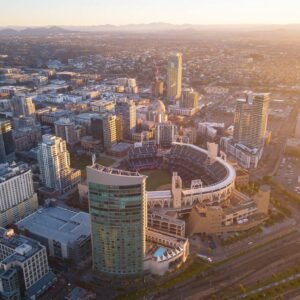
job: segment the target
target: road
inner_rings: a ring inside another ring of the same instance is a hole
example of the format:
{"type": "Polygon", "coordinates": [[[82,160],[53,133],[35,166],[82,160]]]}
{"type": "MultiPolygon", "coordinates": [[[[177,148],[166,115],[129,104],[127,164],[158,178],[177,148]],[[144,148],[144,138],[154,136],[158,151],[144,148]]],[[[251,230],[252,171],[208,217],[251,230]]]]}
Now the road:
{"type": "Polygon", "coordinates": [[[253,295],[255,294],[269,289],[288,282],[294,280],[298,278],[300,278],[300,273],[298,273],[289,277],[276,282],[274,282],[264,286],[251,291],[251,292],[246,293],[241,295],[239,298],[242,299],[246,298],[248,296],[253,295]]]}
{"type": "Polygon", "coordinates": [[[259,164],[258,168],[251,173],[251,174],[254,179],[258,179],[262,177],[267,175],[272,177],[276,172],[280,164],[283,153],[284,154],[286,142],[289,137],[293,136],[293,131],[295,127],[297,114],[300,108],[300,100],[295,105],[289,116],[289,122],[283,122],[282,126],[280,126],[276,134],[278,138],[275,146],[271,143],[268,147],[267,145],[265,150],[268,151],[269,149],[269,154],[267,162],[264,164],[259,164]]]}
{"type": "MultiPolygon", "coordinates": [[[[296,231],[291,234],[261,247],[253,250],[230,260],[221,265],[212,269],[212,272],[202,279],[193,278],[195,279],[193,281],[179,285],[171,290],[168,290],[166,295],[161,296],[157,296],[153,299],[168,300],[166,299],[179,300],[189,299],[190,300],[209,299],[211,295],[218,292],[223,289],[238,283],[243,279],[252,276],[276,262],[284,261],[285,257],[300,257],[299,249],[300,235],[298,231],[296,231]]],[[[256,280],[263,279],[264,276],[260,275],[256,280]]],[[[262,271],[260,274],[264,274],[262,271]]]]}

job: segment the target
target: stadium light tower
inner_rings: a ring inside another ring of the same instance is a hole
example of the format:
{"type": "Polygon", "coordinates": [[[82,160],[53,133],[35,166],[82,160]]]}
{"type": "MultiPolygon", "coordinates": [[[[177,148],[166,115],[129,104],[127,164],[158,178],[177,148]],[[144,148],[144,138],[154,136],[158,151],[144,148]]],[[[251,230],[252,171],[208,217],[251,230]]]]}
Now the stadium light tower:
{"type": "Polygon", "coordinates": [[[203,183],[200,179],[195,179],[197,180],[192,180],[191,183],[191,192],[190,203],[192,206],[194,198],[193,196],[196,194],[197,190],[201,189],[200,190],[200,194],[202,193],[203,183]]]}

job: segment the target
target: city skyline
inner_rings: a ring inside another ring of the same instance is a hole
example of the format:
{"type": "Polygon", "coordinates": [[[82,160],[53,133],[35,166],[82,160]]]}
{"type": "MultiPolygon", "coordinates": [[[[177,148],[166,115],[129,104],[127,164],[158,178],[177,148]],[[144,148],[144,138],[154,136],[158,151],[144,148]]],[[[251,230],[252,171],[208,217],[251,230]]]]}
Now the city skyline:
{"type": "Polygon", "coordinates": [[[118,0],[114,0],[104,4],[102,1],[90,0],[88,4],[82,0],[77,0],[73,1],[67,0],[61,1],[55,0],[51,1],[47,0],[42,2],[34,0],[22,1],[12,0],[1,7],[3,13],[0,22],[0,26],[4,27],[9,26],[49,26],[53,25],[62,26],[69,26],[73,25],[82,26],[92,26],[110,24],[114,25],[141,24],[156,22],[163,22],[175,24],[197,24],[201,25],[224,24],[290,24],[299,23],[300,17],[300,5],[298,1],[294,0],[288,0],[284,2],[277,0],[273,1],[269,0],[260,1],[256,0],[252,1],[248,0],[241,1],[233,0],[228,1],[214,0],[208,3],[203,1],[190,0],[186,1],[184,7],[179,0],[159,2],[157,0],[149,2],[144,0],[140,1],[134,0],[130,0],[125,3],[118,0]],[[185,13],[181,14],[183,8],[185,13]]]}

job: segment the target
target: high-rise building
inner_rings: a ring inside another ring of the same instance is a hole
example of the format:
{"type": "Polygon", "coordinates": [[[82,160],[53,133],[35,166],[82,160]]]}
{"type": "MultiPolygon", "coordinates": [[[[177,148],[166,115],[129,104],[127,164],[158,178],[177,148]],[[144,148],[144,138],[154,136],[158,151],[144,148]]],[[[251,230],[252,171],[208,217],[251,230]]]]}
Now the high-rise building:
{"type": "Polygon", "coordinates": [[[38,159],[40,170],[42,183],[47,187],[63,193],[76,187],[80,180],[80,171],[70,167],[70,157],[69,153],[67,149],[66,142],[62,138],[47,134],[42,136],[42,141],[38,147],[38,159]]]}
{"type": "Polygon", "coordinates": [[[176,125],[173,124],[169,122],[165,122],[167,123],[160,123],[156,124],[155,131],[155,140],[157,145],[164,147],[169,147],[171,146],[177,131],[176,125]]]}
{"type": "Polygon", "coordinates": [[[136,129],[136,108],[135,104],[133,100],[128,100],[124,101],[120,101],[116,103],[115,111],[117,116],[120,116],[122,119],[122,124],[124,134],[124,138],[131,139],[132,134],[135,133],[136,129]]]}
{"type": "Polygon", "coordinates": [[[92,136],[94,140],[100,140],[102,143],[105,149],[109,149],[115,144],[123,139],[123,132],[122,117],[117,116],[109,113],[108,112],[107,114],[96,116],[91,119],[91,130],[92,136]]]}
{"type": "Polygon", "coordinates": [[[182,75],[182,55],[181,53],[177,53],[169,56],[168,60],[167,77],[168,90],[167,95],[169,99],[179,99],[181,96],[182,75]]]}
{"type": "Polygon", "coordinates": [[[36,110],[35,109],[35,105],[32,101],[32,98],[25,95],[15,95],[12,99],[13,107],[15,116],[22,116],[26,117],[34,115],[36,110]]]}
{"type": "Polygon", "coordinates": [[[145,233],[147,213],[145,185],[147,177],[136,173],[113,169],[105,167],[96,164],[87,168],[87,177],[89,192],[89,201],[92,230],[92,241],[93,263],[94,270],[104,273],[107,275],[124,277],[129,276],[138,276],[142,275],[144,268],[145,242],[145,233]]]}
{"type": "Polygon", "coordinates": [[[11,123],[10,121],[6,120],[0,120],[0,163],[3,163],[14,160],[15,156],[15,148],[11,123]]]}
{"type": "Polygon", "coordinates": [[[106,149],[110,149],[113,145],[117,143],[118,139],[117,138],[117,130],[116,121],[117,117],[116,116],[111,114],[107,114],[103,119],[103,140],[104,148],[106,149]]]}
{"type": "Polygon", "coordinates": [[[104,139],[103,136],[103,116],[100,115],[92,117],[91,122],[91,132],[93,139],[102,141],[102,143],[104,139]]]}
{"type": "Polygon", "coordinates": [[[43,294],[55,281],[55,275],[49,268],[47,257],[47,248],[36,241],[21,235],[17,235],[11,230],[5,230],[4,228],[0,228],[0,298],[12,300],[13,299],[19,300],[24,299],[37,299],[39,295],[43,294]]]}
{"type": "Polygon", "coordinates": [[[258,93],[254,94],[253,95],[253,105],[252,118],[250,136],[251,136],[250,141],[250,147],[257,148],[261,147],[264,143],[264,139],[266,134],[267,128],[268,115],[268,111],[270,99],[270,94],[268,93],[262,93],[256,94],[258,93]]]}
{"type": "Polygon", "coordinates": [[[250,148],[261,148],[263,145],[266,132],[267,128],[268,110],[270,97],[270,93],[256,93],[246,92],[246,98],[237,100],[235,117],[233,138],[234,142],[238,143],[243,144],[250,148]]]}
{"type": "Polygon", "coordinates": [[[73,145],[79,142],[79,138],[80,138],[78,131],[76,130],[75,123],[69,119],[67,118],[62,118],[60,119],[54,123],[55,129],[55,135],[58,137],[60,137],[66,141],[68,145],[73,145]]]}
{"type": "Polygon", "coordinates": [[[191,88],[187,88],[182,90],[182,94],[180,100],[180,107],[187,108],[193,108],[197,109],[198,107],[199,98],[199,94],[196,92],[191,88]]]}
{"type": "Polygon", "coordinates": [[[252,112],[252,108],[251,104],[248,103],[246,99],[238,99],[236,103],[235,115],[234,126],[233,138],[235,142],[247,145],[248,143],[249,145],[250,136],[251,124],[252,112]]]}
{"type": "Polygon", "coordinates": [[[14,163],[10,165],[6,164],[0,165],[0,226],[3,227],[11,224],[27,216],[33,212],[38,208],[38,203],[37,196],[34,190],[31,171],[27,164],[21,163],[14,163]]]}
{"type": "Polygon", "coordinates": [[[300,139],[300,113],[299,111],[296,121],[295,136],[295,138],[300,139]]]}

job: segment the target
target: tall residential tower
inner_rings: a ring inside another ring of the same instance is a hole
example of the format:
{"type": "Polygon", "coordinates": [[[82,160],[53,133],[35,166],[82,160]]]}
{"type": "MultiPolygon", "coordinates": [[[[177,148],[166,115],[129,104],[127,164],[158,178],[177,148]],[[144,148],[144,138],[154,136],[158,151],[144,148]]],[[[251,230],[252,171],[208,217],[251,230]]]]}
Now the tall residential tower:
{"type": "Polygon", "coordinates": [[[168,98],[172,100],[181,98],[182,73],[182,55],[181,53],[177,53],[169,56],[168,60],[167,77],[167,81],[168,87],[167,94],[168,98]]]}
{"type": "Polygon", "coordinates": [[[89,192],[89,203],[92,227],[92,242],[93,262],[94,270],[110,276],[129,277],[139,276],[143,274],[144,267],[145,243],[145,233],[147,213],[145,184],[146,186],[146,176],[135,173],[104,167],[96,164],[87,168],[87,177],[89,192]]]}
{"type": "Polygon", "coordinates": [[[38,159],[40,170],[42,183],[47,187],[63,193],[75,187],[79,183],[80,179],[80,171],[70,168],[70,157],[69,153],[67,149],[66,142],[62,138],[47,134],[42,136],[42,141],[39,145],[38,150],[38,159]]]}
{"type": "Polygon", "coordinates": [[[270,98],[270,93],[256,93],[246,92],[245,99],[237,99],[235,118],[234,131],[233,137],[235,142],[243,144],[250,148],[261,148],[263,145],[266,132],[267,128],[268,110],[270,98]]]}

